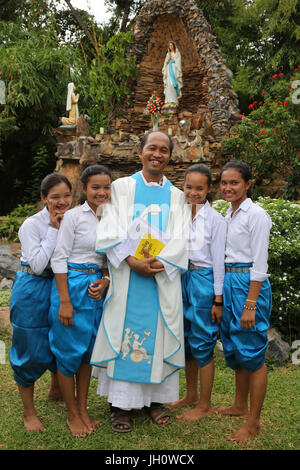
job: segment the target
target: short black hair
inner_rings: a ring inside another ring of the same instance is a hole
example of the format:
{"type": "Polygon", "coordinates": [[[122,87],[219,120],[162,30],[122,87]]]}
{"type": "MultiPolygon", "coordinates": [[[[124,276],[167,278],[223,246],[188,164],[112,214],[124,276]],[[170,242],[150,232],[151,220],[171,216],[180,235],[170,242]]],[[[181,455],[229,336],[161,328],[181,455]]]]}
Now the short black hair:
{"type": "Polygon", "coordinates": [[[174,145],[173,139],[166,133],[162,131],[158,130],[159,131],[151,131],[145,134],[144,135],[141,140],[140,143],[140,147],[142,151],[147,142],[149,135],[152,135],[150,134],[154,133],[158,132],[163,134],[168,138],[169,142],[170,158],[171,158],[174,145]]]}
{"type": "Polygon", "coordinates": [[[66,176],[60,173],[56,172],[49,174],[45,177],[44,178],[41,183],[41,192],[44,197],[48,197],[47,196],[49,192],[54,186],[63,182],[64,183],[69,187],[70,191],[72,191],[72,186],[70,182],[66,176]]]}
{"type": "Polygon", "coordinates": [[[90,178],[90,177],[99,174],[105,174],[109,176],[110,180],[112,180],[112,176],[111,172],[106,166],[98,164],[94,164],[87,167],[82,173],[81,177],[81,181],[85,189],[90,178]]]}
{"type": "Polygon", "coordinates": [[[208,166],[204,164],[199,163],[195,163],[197,164],[192,165],[186,169],[184,176],[184,183],[186,180],[186,178],[189,173],[193,173],[195,172],[203,174],[206,176],[207,176],[207,183],[209,187],[212,183],[212,177],[211,172],[208,166]]]}

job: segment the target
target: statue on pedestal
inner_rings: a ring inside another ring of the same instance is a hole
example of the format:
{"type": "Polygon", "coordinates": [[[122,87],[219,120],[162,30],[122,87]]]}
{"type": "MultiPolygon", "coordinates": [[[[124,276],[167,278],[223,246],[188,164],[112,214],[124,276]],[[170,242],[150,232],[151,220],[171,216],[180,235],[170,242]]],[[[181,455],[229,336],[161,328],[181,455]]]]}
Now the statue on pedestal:
{"type": "Polygon", "coordinates": [[[181,95],[181,89],[183,85],[182,79],[181,56],[180,52],[176,46],[175,41],[170,41],[169,44],[162,71],[164,84],[165,106],[177,106],[181,95]]]}
{"type": "Polygon", "coordinates": [[[77,122],[79,117],[78,104],[79,98],[79,94],[75,95],[75,90],[76,88],[73,82],[68,83],[68,92],[66,106],[66,110],[69,111],[69,116],[68,118],[64,117],[59,118],[59,124],[62,125],[77,125],[77,122]]]}

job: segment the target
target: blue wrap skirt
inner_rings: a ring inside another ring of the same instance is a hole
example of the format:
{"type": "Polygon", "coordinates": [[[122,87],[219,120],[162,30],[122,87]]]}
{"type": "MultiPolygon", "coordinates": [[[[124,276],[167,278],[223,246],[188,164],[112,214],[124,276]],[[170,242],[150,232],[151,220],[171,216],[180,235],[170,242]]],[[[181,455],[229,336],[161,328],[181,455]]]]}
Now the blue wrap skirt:
{"type": "MultiPolygon", "coordinates": [[[[248,294],[250,283],[250,272],[226,272],[225,277],[223,291],[223,315],[221,325],[221,337],[226,363],[230,367],[235,370],[240,367],[251,372],[258,370],[264,363],[265,357],[265,353],[268,343],[267,331],[269,327],[269,319],[272,307],[272,296],[270,284],[268,278],[263,282],[256,305],[255,322],[255,326],[250,329],[241,328],[240,321],[248,294]]],[[[252,266],[248,264],[236,263],[225,265],[228,266],[241,267],[252,266]]]]}
{"type": "Polygon", "coordinates": [[[60,301],[58,292],[55,281],[53,283],[51,293],[51,305],[49,313],[49,319],[50,327],[49,336],[50,348],[56,359],[58,369],[66,376],[74,376],[82,363],[89,364],[102,314],[103,305],[105,294],[97,301],[88,296],[88,286],[95,281],[102,278],[102,273],[98,266],[93,264],[79,264],[69,263],[68,267],[73,269],[68,269],[68,286],[70,298],[74,311],[73,316],[73,325],[65,326],[59,320],[59,315],[60,301]],[[88,269],[96,271],[92,273],[86,273],[81,270],[88,269]]]}
{"type": "Polygon", "coordinates": [[[187,362],[193,358],[197,359],[199,366],[202,367],[208,364],[213,358],[213,354],[218,334],[218,326],[217,321],[213,322],[211,316],[211,311],[214,299],[214,280],[212,268],[202,268],[199,270],[189,270],[182,275],[183,306],[184,316],[185,352],[187,362]]]}
{"type": "Polygon", "coordinates": [[[54,355],[50,351],[48,336],[49,329],[48,316],[50,305],[50,296],[52,279],[21,271],[18,271],[14,281],[10,303],[10,318],[13,329],[12,344],[9,353],[9,357],[12,368],[14,372],[14,378],[18,385],[25,387],[32,386],[43,374],[48,369],[52,372],[56,372],[56,364],[54,355]]]}

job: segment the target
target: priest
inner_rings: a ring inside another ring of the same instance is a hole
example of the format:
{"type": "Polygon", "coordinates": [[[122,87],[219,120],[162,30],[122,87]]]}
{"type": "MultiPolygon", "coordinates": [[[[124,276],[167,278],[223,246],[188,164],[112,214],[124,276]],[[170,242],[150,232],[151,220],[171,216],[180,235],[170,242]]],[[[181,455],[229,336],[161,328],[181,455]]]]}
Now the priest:
{"type": "Polygon", "coordinates": [[[170,416],[163,404],[176,400],[179,393],[179,371],[185,365],[181,281],[181,275],[188,267],[188,216],[184,201],[183,193],[166,178],[163,173],[171,157],[173,146],[172,139],[164,132],[156,131],[145,135],[138,150],[143,169],[129,177],[121,178],[112,183],[111,202],[104,206],[97,232],[96,252],[107,254],[110,276],[110,283],[105,302],[103,314],[91,360],[94,367],[93,375],[98,377],[98,395],[107,396],[111,409],[111,422],[113,430],[120,432],[131,431],[131,410],[145,408],[154,423],[162,425],[170,422],[170,416]]]}

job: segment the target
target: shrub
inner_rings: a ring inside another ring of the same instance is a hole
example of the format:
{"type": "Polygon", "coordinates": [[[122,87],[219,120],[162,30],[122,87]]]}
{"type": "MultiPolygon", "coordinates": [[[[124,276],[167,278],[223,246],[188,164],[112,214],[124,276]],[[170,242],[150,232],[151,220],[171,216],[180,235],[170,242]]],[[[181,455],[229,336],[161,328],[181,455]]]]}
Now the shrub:
{"type": "Polygon", "coordinates": [[[14,242],[18,241],[18,231],[21,225],[27,217],[32,215],[37,212],[37,207],[34,205],[24,204],[26,205],[19,205],[8,215],[4,219],[0,224],[0,238],[6,238],[6,239],[14,242]]]}
{"type": "MultiPolygon", "coordinates": [[[[260,197],[256,202],[270,215],[273,224],[270,235],[269,248],[269,256],[268,260],[273,299],[273,304],[271,318],[271,322],[272,326],[277,327],[287,341],[291,342],[300,338],[300,311],[299,296],[300,252],[300,204],[297,202],[293,202],[281,199],[273,199],[260,197]]],[[[223,215],[225,214],[230,204],[225,201],[219,200],[213,202],[213,207],[223,215]]]]}
{"type": "Polygon", "coordinates": [[[253,171],[255,178],[254,190],[256,194],[262,193],[260,187],[264,178],[273,178],[276,174],[280,174],[286,182],[282,196],[287,199],[299,197],[298,184],[300,173],[300,147],[299,143],[300,125],[300,111],[297,86],[300,82],[300,68],[296,67],[289,77],[283,74],[275,74],[272,78],[270,85],[266,86],[266,91],[262,91],[255,101],[249,105],[249,112],[248,116],[241,115],[241,122],[233,127],[230,132],[221,140],[224,151],[235,159],[244,160],[249,164],[253,171]]]}

